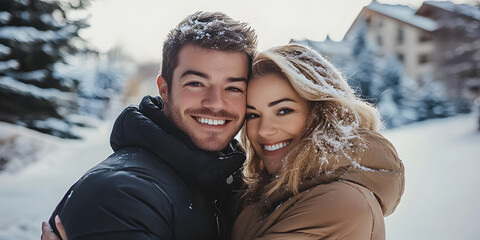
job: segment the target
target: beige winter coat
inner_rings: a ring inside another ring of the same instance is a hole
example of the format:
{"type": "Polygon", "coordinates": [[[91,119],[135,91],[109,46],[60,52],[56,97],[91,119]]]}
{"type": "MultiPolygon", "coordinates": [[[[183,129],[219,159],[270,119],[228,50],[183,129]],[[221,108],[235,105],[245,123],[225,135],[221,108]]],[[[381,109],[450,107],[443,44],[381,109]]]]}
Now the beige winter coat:
{"type": "Polygon", "coordinates": [[[349,239],[353,240],[376,239],[385,239],[385,232],[384,217],[392,213],[398,204],[404,188],[404,167],[391,143],[379,134],[375,133],[363,133],[363,138],[368,141],[365,151],[356,155],[353,159],[358,159],[359,166],[346,159],[341,159],[337,164],[332,174],[324,174],[303,182],[300,188],[300,193],[294,196],[286,191],[279,191],[270,198],[256,204],[248,206],[243,210],[235,222],[233,228],[233,240],[268,239],[300,239],[304,240],[315,239],[349,239]],[[265,206],[270,207],[270,211],[264,211],[265,206]]]}

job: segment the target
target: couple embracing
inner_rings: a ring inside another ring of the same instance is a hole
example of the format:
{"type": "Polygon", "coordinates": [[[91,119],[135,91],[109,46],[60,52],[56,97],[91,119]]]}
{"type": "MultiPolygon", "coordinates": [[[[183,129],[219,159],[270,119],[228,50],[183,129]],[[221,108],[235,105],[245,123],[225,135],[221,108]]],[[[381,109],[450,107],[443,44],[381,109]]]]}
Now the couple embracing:
{"type": "Polygon", "coordinates": [[[249,26],[218,12],[198,12],[189,16],[170,32],[164,44],[162,68],[157,80],[160,97],[145,96],[139,106],[129,106],[120,115],[114,124],[110,140],[114,153],[89,171],[67,191],[47,223],[42,223],[43,239],[162,239],[385,239],[384,217],[392,213],[398,204],[404,188],[404,172],[403,165],[391,143],[378,132],[382,125],[376,109],[356,96],[338,69],[313,50],[294,44],[276,47],[256,53],[256,34],[249,26]],[[233,139],[241,129],[241,144],[233,139]]]}

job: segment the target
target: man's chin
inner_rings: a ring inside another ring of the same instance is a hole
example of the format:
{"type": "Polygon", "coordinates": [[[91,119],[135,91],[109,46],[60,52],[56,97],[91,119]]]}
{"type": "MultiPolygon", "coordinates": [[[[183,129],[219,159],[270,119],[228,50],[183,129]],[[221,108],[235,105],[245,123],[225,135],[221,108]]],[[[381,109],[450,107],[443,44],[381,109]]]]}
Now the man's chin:
{"type": "Polygon", "coordinates": [[[193,142],[197,147],[203,150],[208,151],[212,151],[212,152],[216,151],[220,151],[222,150],[228,145],[229,141],[229,140],[220,141],[217,139],[213,140],[211,139],[207,140],[203,140],[195,139],[193,142]]]}

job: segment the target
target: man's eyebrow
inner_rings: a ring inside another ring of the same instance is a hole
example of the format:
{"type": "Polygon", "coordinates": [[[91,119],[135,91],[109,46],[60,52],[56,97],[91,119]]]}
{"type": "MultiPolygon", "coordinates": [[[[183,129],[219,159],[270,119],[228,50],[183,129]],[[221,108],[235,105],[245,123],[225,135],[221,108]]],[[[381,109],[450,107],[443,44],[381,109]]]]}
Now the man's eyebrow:
{"type": "Polygon", "coordinates": [[[242,77],[238,78],[235,78],[231,77],[227,79],[231,82],[243,82],[241,81],[247,82],[247,79],[242,77]]]}
{"type": "Polygon", "coordinates": [[[286,101],[297,102],[289,98],[282,98],[284,99],[277,100],[272,102],[268,104],[268,107],[271,107],[276,105],[282,102],[286,101]]]}
{"type": "MultiPolygon", "coordinates": [[[[202,78],[209,79],[210,77],[210,76],[204,73],[192,70],[186,70],[181,76],[181,78],[186,76],[189,75],[194,75],[202,78]]],[[[243,77],[235,78],[236,77],[231,77],[227,79],[231,82],[247,82],[247,79],[243,77]]]]}
{"type": "Polygon", "coordinates": [[[188,75],[192,75],[199,76],[199,77],[208,79],[210,77],[207,74],[200,72],[192,70],[188,70],[186,71],[182,74],[180,78],[184,77],[188,75]]]}

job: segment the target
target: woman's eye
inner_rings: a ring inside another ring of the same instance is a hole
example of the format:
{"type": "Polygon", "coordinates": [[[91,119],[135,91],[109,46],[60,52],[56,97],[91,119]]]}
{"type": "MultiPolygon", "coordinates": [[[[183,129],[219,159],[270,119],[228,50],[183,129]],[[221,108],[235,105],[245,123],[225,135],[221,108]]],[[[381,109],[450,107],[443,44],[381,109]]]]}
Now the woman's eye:
{"type": "Polygon", "coordinates": [[[285,115],[291,112],[293,112],[293,109],[285,108],[281,109],[280,109],[277,114],[280,115],[285,115]]]}
{"type": "Polygon", "coordinates": [[[259,117],[259,115],[254,113],[247,113],[245,117],[246,120],[257,118],[259,117]]]}

